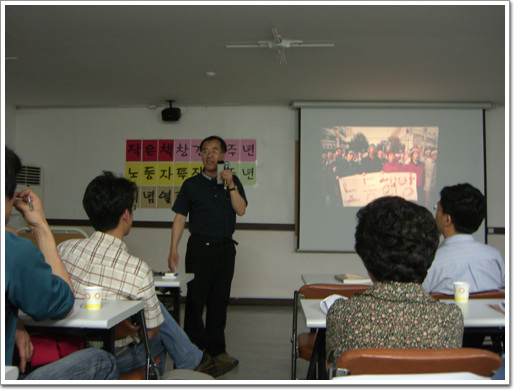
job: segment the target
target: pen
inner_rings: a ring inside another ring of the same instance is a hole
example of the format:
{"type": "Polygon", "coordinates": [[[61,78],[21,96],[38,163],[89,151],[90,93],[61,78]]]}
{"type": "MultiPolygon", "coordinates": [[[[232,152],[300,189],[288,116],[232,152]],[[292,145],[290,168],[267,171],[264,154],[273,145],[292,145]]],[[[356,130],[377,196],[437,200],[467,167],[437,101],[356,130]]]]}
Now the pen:
{"type": "Polygon", "coordinates": [[[33,204],[29,195],[27,195],[27,199],[29,207],[29,210],[32,211],[34,210],[34,208],[33,204]]]}

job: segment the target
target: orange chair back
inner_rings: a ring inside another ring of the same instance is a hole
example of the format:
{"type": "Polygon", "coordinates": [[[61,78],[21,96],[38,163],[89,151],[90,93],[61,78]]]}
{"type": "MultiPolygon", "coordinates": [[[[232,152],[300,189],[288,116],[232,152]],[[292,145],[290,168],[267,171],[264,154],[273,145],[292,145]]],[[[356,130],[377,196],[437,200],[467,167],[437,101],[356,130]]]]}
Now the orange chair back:
{"type": "Polygon", "coordinates": [[[362,293],[371,287],[370,285],[359,285],[327,284],[310,284],[304,285],[299,289],[299,294],[304,296],[307,299],[323,299],[329,296],[334,294],[338,294],[347,297],[353,296],[358,293],[362,293]]]}
{"type": "MultiPolygon", "coordinates": [[[[489,291],[473,293],[469,294],[469,299],[505,299],[505,291],[499,290],[492,290],[494,291],[489,291]]],[[[447,299],[454,299],[454,295],[448,295],[440,293],[437,293],[433,292],[435,293],[430,293],[430,294],[433,298],[438,300],[447,299]]]]}
{"type": "Polygon", "coordinates": [[[344,352],[338,359],[336,363],[337,369],[342,369],[352,375],[362,375],[407,374],[430,373],[463,372],[470,372],[487,377],[491,376],[502,364],[501,358],[496,354],[488,350],[469,348],[441,349],[384,349],[373,348],[369,349],[360,349],[344,352]]]}

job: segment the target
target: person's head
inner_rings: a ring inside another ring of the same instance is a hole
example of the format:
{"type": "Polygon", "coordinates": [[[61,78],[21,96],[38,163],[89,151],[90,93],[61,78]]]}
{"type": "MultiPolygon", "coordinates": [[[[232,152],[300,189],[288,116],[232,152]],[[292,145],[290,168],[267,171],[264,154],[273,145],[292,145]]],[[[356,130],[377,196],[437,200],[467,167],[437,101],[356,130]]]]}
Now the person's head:
{"type": "Polygon", "coordinates": [[[215,142],[213,143],[219,142],[219,146],[218,144],[219,149],[222,154],[225,154],[227,150],[227,146],[225,141],[220,137],[215,135],[203,139],[200,145],[200,151],[201,153],[203,149],[204,151],[205,144],[215,142]]]}
{"type": "MultiPolygon", "coordinates": [[[[206,173],[212,177],[216,177],[217,173],[217,165],[218,161],[224,161],[225,157],[225,154],[227,150],[227,146],[224,140],[218,136],[211,136],[206,138],[201,142],[200,146],[200,150],[205,173],[206,173]]],[[[329,158],[332,158],[329,153],[329,158]]]]}
{"type": "Polygon", "coordinates": [[[92,225],[97,231],[106,232],[116,228],[125,212],[129,213],[131,217],[134,209],[137,191],[137,185],[133,182],[125,178],[115,176],[112,172],[104,171],[103,174],[98,176],[91,181],[87,187],[83,199],[83,206],[85,211],[89,218],[92,225]]]}
{"type": "Polygon", "coordinates": [[[479,190],[467,183],[444,187],[440,193],[440,200],[438,204],[438,209],[436,215],[436,221],[439,229],[443,234],[443,229],[446,223],[451,223],[455,232],[459,233],[470,234],[478,230],[484,219],[486,214],[486,199],[479,190]]]}
{"type": "Polygon", "coordinates": [[[379,282],[386,282],[390,281],[422,283],[433,261],[439,242],[439,234],[432,214],[425,208],[400,197],[383,197],[375,200],[359,210],[357,214],[358,223],[355,234],[355,249],[370,274],[379,282]]]}
{"type": "Polygon", "coordinates": [[[354,154],[353,151],[349,150],[347,153],[347,161],[352,161],[353,159],[354,154]]]}
{"type": "Polygon", "coordinates": [[[17,184],[17,175],[21,170],[22,166],[20,158],[10,149],[7,147],[5,147],[5,195],[8,200],[11,200],[14,196],[17,184]]]}
{"type": "Polygon", "coordinates": [[[437,150],[435,150],[431,152],[431,158],[435,161],[437,160],[437,156],[438,154],[437,150]]]}
{"type": "Polygon", "coordinates": [[[395,153],[391,151],[392,152],[388,152],[387,158],[389,163],[393,163],[395,160],[395,153]]]}
{"type": "Polygon", "coordinates": [[[370,144],[368,147],[368,153],[369,157],[373,157],[374,154],[376,149],[375,150],[375,146],[374,144],[370,144]]]}
{"type": "Polygon", "coordinates": [[[431,150],[427,149],[426,151],[425,149],[425,158],[430,158],[431,154],[431,150]]]}
{"type": "Polygon", "coordinates": [[[420,156],[419,149],[417,148],[413,148],[411,152],[412,161],[416,162],[418,161],[420,156]]]}
{"type": "Polygon", "coordinates": [[[378,150],[377,152],[377,156],[379,159],[383,159],[384,157],[384,152],[382,150],[378,150]]]}

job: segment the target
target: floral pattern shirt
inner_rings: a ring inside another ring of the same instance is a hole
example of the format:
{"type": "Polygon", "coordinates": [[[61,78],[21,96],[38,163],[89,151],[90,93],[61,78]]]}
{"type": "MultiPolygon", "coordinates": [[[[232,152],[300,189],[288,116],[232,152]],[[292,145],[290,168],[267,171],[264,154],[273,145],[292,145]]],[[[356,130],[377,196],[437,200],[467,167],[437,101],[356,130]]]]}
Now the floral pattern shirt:
{"type": "Polygon", "coordinates": [[[326,342],[326,350],[329,363],[334,363],[341,354],[347,350],[367,348],[433,349],[454,348],[460,348],[462,344],[464,325],[462,311],[455,305],[443,303],[433,299],[418,283],[403,283],[393,282],[383,283],[377,282],[365,292],[354,296],[346,300],[340,299],[334,302],[327,315],[326,342]]]}

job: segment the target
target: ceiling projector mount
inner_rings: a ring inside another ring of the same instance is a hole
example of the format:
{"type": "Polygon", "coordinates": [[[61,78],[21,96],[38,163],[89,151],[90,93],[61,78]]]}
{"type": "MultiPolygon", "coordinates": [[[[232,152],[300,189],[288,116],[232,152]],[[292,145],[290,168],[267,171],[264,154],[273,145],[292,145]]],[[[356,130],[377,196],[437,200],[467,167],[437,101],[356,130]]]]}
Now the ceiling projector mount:
{"type": "Polygon", "coordinates": [[[170,121],[172,122],[177,121],[179,120],[181,116],[181,112],[180,108],[173,108],[172,106],[172,102],[173,104],[174,100],[167,100],[168,103],[169,101],[170,107],[166,108],[161,112],[162,116],[162,120],[166,122],[170,121]]]}
{"type": "Polygon", "coordinates": [[[280,64],[288,64],[285,56],[284,49],[296,48],[315,47],[333,47],[336,45],[332,43],[305,43],[301,40],[295,40],[283,39],[274,26],[271,29],[274,39],[272,40],[261,40],[256,43],[252,44],[227,44],[226,48],[234,49],[251,48],[266,48],[274,50],[277,50],[277,58],[279,58],[280,64]]]}

